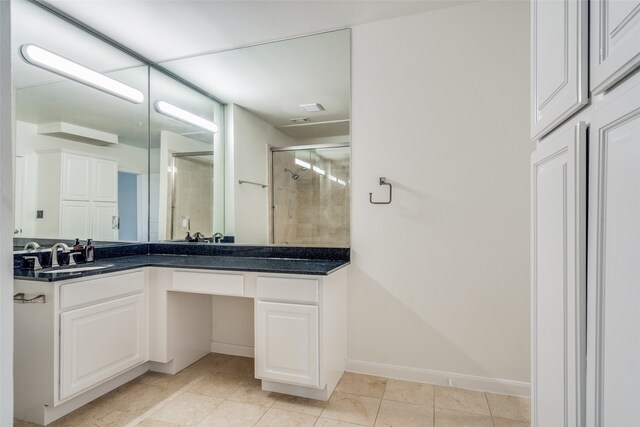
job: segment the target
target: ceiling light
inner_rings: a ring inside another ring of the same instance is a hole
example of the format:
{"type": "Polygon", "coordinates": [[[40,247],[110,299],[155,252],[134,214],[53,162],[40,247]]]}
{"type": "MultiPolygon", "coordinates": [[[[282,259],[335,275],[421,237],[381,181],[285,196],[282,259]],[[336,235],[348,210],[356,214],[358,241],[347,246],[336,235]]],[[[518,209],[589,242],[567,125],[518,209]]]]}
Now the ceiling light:
{"type": "Polygon", "coordinates": [[[331,175],[329,175],[328,178],[332,181],[337,182],[337,178],[335,176],[331,175]]]}
{"type": "Polygon", "coordinates": [[[344,180],[340,179],[338,179],[337,182],[342,185],[345,186],[346,186],[346,182],[344,180]]]}
{"type": "Polygon", "coordinates": [[[325,110],[324,106],[323,106],[319,103],[313,103],[311,104],[302,104],[299,106],[305,110],[305,111],[310,112],[316,112],[325,110]]]}
{"type": "Polygon", "coordinates": [[[313,166],[313,170],[317,173],[322,174],[320,175],[325,175],[325,171],[316,166],[313,166]]]}
{"type": "Polygon", "coordinates": [[[156,111],[167,116],[185,123],[196,126],[214,133],[218,131],[217,125],[213,122],[205,119],[192,113],[175,106],[165,101],[159,100],[155,102],[154,107],[156,111]]]}
{"type": "Polygon", "coordinates": [[[25,44],[21,46],[20,51],[24,59],[31,64],[54,73],[118,97],[136,104],[141,104],[144,100],[144,96],[142,92],[134,88],[93,70],[32,44],[25,44]]]}
{"type": "Polygon", "coordinates": [[[296,164],[305,168],[310,169],[311,167],[312,166],[308,163],[296,158],[295,161],[296,164]]]}

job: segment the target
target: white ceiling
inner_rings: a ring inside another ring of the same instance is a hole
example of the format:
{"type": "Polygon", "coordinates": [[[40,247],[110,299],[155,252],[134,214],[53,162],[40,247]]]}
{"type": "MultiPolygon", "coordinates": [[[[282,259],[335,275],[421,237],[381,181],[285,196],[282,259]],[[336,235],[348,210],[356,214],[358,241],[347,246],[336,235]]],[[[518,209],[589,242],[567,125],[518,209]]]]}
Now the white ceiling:
{"type": "Polygon", "coordinates": [[[455,6],[472,2],[468,0],[243,0],[47,0],[48,3],[153,61],[159,62],[319,32],[350,27],[360,24],[455,6]]]}
{"type": "MultiPolygon", "coordinates": [[[[364,23],[469,3],[465,0],[384,0],[380,1],[302,0],[167,1],[163,0],[48,0],[49,4],[187,80],[223,101],[240,105],[277,127],[288,124],[294,117],[308,117],[313,122],[349,119],[350,73],[350,43],[348,31],[335,31],[299,38],[291,37],[348,27],[364,23]],[[316,102],[323,104],[327,110],[308,114],[298,105],[316,102]],[[274,40],[283,40],[277,43],[263,43],[274,40]]],[[[16,55],[14,63],[14,85],[22,89],[17,114],[19,119],[36,123],[51,121],[66,121],[121,135],[123,142],[138,145],[144,141],[143,129],[138,127],[138,115],[127,110],[109,107],[115,100],[104,101],[104,114],[97,108],[79,108],[74,100],[80,96],[83,106],[101,105],[104,94],[66,82],[52,74],[27,64],[16,55]],[[40,102],[38,97],[44,95],[52,102],[40,102]]],[[[22,43],[34,43],[102,72],[113,72],[139,66],[139,62],[77,28],[54,17],[38,7],[23,0],[14,2],[12,10],[14,53],[22,43]]],[[[297,139],[349,134],[349,122],[280,128],[284,132],[297,139]]],[[[201,102],[186,92],[176,100],[184,108],[203,108],[201,102]]],[[[152,127],[161,125],[183,133],[189,131],[152,113],[152,127]]],[[[132,80],[129,84],[142,88],[143,83],[132,80]]],[[[158,94],[152,81],[151,96],[158,94]]]]}

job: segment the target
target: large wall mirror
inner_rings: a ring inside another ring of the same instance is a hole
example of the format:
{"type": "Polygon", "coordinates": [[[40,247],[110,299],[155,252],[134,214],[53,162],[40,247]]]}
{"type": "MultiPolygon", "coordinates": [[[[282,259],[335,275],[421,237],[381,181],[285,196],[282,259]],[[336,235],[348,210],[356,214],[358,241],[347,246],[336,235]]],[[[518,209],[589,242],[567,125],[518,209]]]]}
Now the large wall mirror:
{"type": "Polygon", "coordinates": [[[16,125],[15,132],[15,236],[36,240],[46,239],[65,240],[76,238],[109,241],[146,241],[148,237],[148,87],[148,66],[28,1],[15,1],[12,6],[13,32],[13,79],[15,90],[16,125]]]}
{"type": "Polygon", "coordinates": [[[98,241],[191,241],[263,244],[348,247],[350,207],[350,31],[342,30],[170,61],[153,67],[27,0],[15,0],[13,7],[13,60],[16,113],[15,152],[15,233],[17,247],[28,241],[90,239],[98,241]]]}
{"type": "Polygon", "coordinates": [[[217,228],[212,231],[234,236],[235,243],[326,246],[349,246],[350,189],[350,30],[341,30],[172,61],[160,65],[225,102],[225,162],[224,230],[217,228]]]}

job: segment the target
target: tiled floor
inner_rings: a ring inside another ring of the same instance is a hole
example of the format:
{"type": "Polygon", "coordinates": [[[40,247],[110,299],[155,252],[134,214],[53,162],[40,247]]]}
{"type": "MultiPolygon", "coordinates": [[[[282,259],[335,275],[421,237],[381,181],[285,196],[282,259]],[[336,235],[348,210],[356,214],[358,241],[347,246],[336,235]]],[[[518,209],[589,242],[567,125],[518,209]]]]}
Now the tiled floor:
{"type": "MultiPolygon", "coordinates": [[[[261,391],[260,380],[253,379],[253,359],[211,353],[175,376],[149,372],[55,422],[51,426],[136,426],[159,427],[192,426],[234,426],[279,427],[300,426],[331,427],[384,426],[403,427],[424,426],[447,427],[525,427],[530,425],[529,400],[510,396],[416,383],[350,373],[346,373],[329,401],[324,402],[261,391]]],[[[27,423],[16,422],[15,426],[31,426],[27,423]]]]}

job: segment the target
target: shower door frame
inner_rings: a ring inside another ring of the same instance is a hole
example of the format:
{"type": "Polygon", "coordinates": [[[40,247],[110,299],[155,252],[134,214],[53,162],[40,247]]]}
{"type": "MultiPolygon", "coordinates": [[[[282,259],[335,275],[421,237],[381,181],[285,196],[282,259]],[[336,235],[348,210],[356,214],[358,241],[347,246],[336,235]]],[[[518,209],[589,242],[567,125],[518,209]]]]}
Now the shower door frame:
{"type": "Polygon", "coordinates": [[[321,149],[342,148],[349,148],[349,175],[351,175],[351,142],[341,142],[339,143],[315,144],[291,146],[269,146],[268,167],[268,185],[269,191],[268,198],[270,204],[269,215],[269,243],[274,244],[275,217],[274,213],[275,209],[275,193],[273,171],[273,156],[275,152],[295,151],[321,149]]]}

